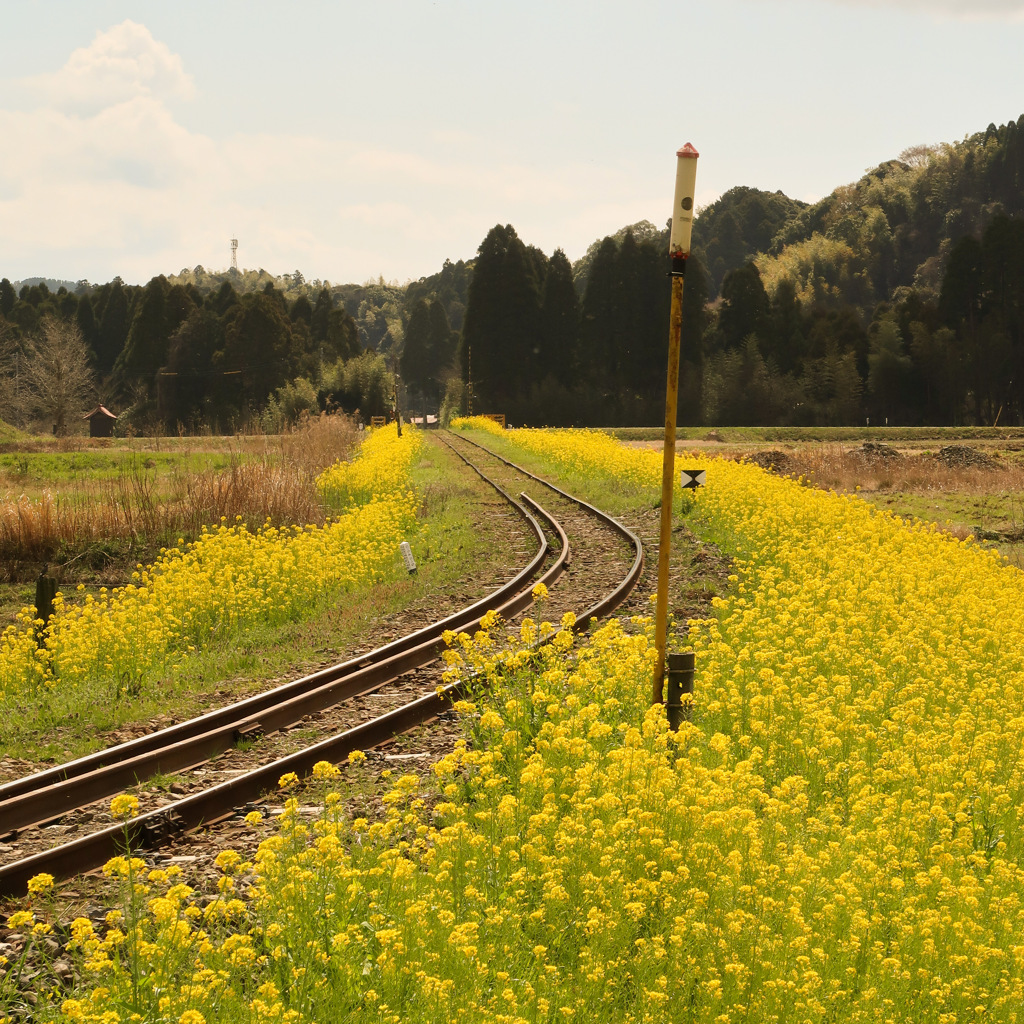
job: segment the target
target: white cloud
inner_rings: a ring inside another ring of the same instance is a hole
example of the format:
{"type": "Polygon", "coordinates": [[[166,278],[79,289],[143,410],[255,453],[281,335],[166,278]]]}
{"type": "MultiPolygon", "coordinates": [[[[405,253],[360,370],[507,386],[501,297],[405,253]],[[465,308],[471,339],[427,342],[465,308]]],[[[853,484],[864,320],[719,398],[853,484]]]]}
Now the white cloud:
{"type": "Polygon", "coordinates": [[[417,277],[438,268],[445,258],[469,258],[494,222],[513,222],[534,245],[569,248],[581,229],[589,236],[576,244],[580,254],[592,239],[581,223],[593,223],[593,238],[602,230],[610,197],[632,192],[627,172],[590,165],[557,165],[541,168],[493,160],[484,146],[469,159],[441,141],[415,153],[338,139],[270,134],[236,134],[220,140],[189,130],[168,108],[165,97],[182,94],[189,81],[178,58],[154,41],[145,28],[127,23],[99,36],[93,46],[78,52],[62,71],[46,79],[48,105],[29,111],[0,110],[0,133],[6,152],[0,184],[0,273],[14,279],[37,273],[102,281],[118,274],[133,282],[200,263],[218,269],[229,262],[228,238],[240,238],[240,263],[278,271],[298,267],[310,276],[361,281],[382,272],[389,278],[417,277]],[[161,60],[112,62],[118,73],[87,70],[105,66],[99,55],[144,52],[161,60]],[[62,89],[74,81],[91,103],[65,104],[62,89]],[[117,42],[126,38],[147,43],[132,48],[117,42]]]}
{"type": "Polygon", "coordinates": [[[57,109],[86,114],[141,97],[152,97],[161,99],[190,98],[194,93],[194,82],[185,71],[180,56],[172,53],[166,45],[155,40],[146,27],[130,19],[105,31],[98,32],[92,43],[73,52],[64,67],[55,73],[33,77],[22,83],[57,109]]]}
{"type": "Polygon", "coordinates": [[[191,130],[168,108],[171,99],[192,94],[192,82],[179,59],[141,25],[124,21],[75,52],[61,71],[35,79],[36,110],[0,110],[0,134],[5,146],[0,185],[0,274],[15,279],[37,274],[104,281],[118,274],[132,282],[199,264],[222,269],[229,261],[228,238],[238,237],[240,265],[280,271],[298,267],[308,275],[336,281],[416,277],[438,270],[445,258],[469,258],[495,222],[514,223],[525,239],[549,251],[561,245],[573,259],[609,226],[652,216],[666,203],[640,204],[634,171],[589,163],[534,165],[496,159],[486,145],[455,147],[444,134],[415,151],[332,138],[265,133],[232,135],[219,140],[191,130]]]}

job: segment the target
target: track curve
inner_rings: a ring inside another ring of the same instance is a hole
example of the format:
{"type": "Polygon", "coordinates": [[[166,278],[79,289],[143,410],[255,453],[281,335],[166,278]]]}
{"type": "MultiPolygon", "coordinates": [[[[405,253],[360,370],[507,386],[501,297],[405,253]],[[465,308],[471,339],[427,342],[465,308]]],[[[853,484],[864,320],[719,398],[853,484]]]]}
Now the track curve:
{"type": "MultiPolygon", "coordinates": [[[[51,801],[43,810],[49,817],[134,784],[140,771],[169,771],[172,765],[206,760],[210,753],[226,750],[240,737],[269,732],[316,710],[352,696],[365,696],[418,665],[433,662],[442,646],[441,633],[447,629],[472,631],[491,608],[507,619],[530,607],[532,582],[545,561],[550,564],[539,580],[551,588],[573,562],[571,540],[562,524],[526,492],[519,503],[461,452],[461,457],[513,505],[538,539],[537,553],[509,584],[454,615],[370,653],[164,731],[162,741],[156,733],[0,787],[0,833],[27,826],[8,823],[40,817],[41,800],[51,801]]],[[[459,683],[435,690],[333,736],[222,783],[140,816],[129,824],[126,835],[133,850],[163,845],[175,836],[215,822],[275,787],[281,774],[307,775],[318,760],[341,761],[353,750],[368,749],[444,713],[461,694],[459,683]]],[[[574,523],[569,533],[580,534],[578,516],[586,516],[617,537],[616,544],[630,550],[632,557],[616,557],[620,567],[629,564],[611,592],[576,615],[578,631],[617,607],[636,583],[643,565],[643,548],[638,538],[610,517],[478,445],[477,450],[512,471],[516,480],[528,479],[560,506],[560,517],[571,507],[574,523]]],[[[94,868],[123,849],[126,831],[121,825],[98,830],[71,842],[0,867],[0,897],[23,892],[27,880],[43,870],[61,878],[94,868]]],[[[562,600],[579,601],[582,591],[574,587],[562,600]]],[[[586,573],[592,598],[595,572],[586,573]]]]}

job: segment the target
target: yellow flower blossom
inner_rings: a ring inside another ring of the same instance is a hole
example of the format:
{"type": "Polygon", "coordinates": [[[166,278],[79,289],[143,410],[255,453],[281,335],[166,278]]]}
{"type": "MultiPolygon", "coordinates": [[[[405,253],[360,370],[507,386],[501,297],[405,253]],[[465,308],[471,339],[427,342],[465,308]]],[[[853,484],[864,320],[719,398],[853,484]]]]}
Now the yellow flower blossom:
{"type": "Polygon", "coordinates": [[[126,820],[138,815],[139,800],[136,796],[129,794],[119,794],[112,799],[110,806],[110,813],[113,818],[117,820],[126,820]]]}
{"type": "Polygon", "coordinates": [[[54,888],[54,878],[52,874],[46,873],[41,873],[30,878],[27,884],[27,889],[30,896],[36,897],[45,894],[54,888]]]}

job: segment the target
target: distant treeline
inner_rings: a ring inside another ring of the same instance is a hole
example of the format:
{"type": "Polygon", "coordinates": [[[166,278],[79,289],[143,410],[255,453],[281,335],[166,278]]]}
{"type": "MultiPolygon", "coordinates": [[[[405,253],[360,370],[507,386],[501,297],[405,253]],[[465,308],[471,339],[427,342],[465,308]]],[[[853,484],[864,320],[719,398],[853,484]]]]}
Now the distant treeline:
{"type": "MultiPolygon", "coordinates": [[[[371,416],[390,410],[396,373],[405,402],[416,411],[503,412],[514,424],[649,425],[662,419],[669,310],[667,232],[643,221],[595,243],[574,266],[560,249],[549,256],[520,239],[511,225],[496,225],[470,261],[446,262],[437,274],[403,286],[383,281],[344,285],[258,271],[212,273],[200,267],[138,286],[82,283],[52,292],[43,281],[20,288],[0,280],[0,384],[11,397],[0,418],[17,419],[18,362],[33,358],[32,340],[47,315],[77,325],[96,376],[99,397],[121,414],[121,430],[231,429],[255,418],[272,428],[306,411],[337,407],[371,416]]],[[[951,145],[914,147],[812,205],[749,188],[734,188],[697,215],[685,287],[679,422],[729,425],[960,424],[1022,423],[1024,415],[1024,116],[951,145]]]]}

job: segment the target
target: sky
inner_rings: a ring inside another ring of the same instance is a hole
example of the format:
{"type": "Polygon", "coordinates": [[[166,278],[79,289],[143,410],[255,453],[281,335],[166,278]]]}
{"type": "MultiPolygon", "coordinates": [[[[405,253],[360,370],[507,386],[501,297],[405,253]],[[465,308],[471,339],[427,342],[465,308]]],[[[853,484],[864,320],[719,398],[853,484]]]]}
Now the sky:
{"type": "Polygon", "coordinates": [[[525,242],[578,259],[596,239],[644,218],[662,226],[671,213],[677,149],[688,141],[698,149],[697,206],[740,184],[814,201],[913,145],[952,142],[1024,114],[1024,0],[501,0],[291,0],[286,4],[261,0],[4,0],[0,36],[0,277],[145,281],[199,265],[221,271],[230,264],[230,238],[238,238],[238,265],[339,283],[415,279],[437,272],[445,260],[470,259],[491,226],[511,223],[525,242]]]}

